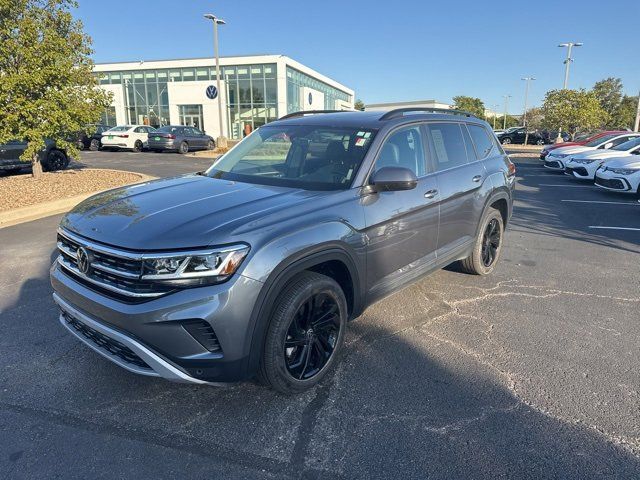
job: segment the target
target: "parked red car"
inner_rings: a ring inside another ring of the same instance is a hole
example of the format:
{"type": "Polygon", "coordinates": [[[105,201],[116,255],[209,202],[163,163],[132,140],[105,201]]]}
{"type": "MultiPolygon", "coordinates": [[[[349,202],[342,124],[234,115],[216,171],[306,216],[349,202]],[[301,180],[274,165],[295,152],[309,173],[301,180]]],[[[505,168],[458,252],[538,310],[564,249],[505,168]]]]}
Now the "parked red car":
{"type": "Polygon", "coordinates": [[[540,159],[544,160],[551,150],[564,147],[571,146],[583,145],[604,136],[612,134],[622,134],[626,131],[602,131],[595,134],[578,139],[572,142],[563,142],[555,144],[546,145],[542,150],[540,154],[540,159]]]}

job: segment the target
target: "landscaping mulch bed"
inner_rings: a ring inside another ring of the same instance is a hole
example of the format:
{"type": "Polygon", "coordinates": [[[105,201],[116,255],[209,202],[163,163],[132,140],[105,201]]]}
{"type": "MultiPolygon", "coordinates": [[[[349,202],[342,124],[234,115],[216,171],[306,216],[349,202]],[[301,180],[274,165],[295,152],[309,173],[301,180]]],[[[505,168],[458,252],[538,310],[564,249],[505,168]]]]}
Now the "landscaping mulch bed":
{"type": "Polygon", "coordinates": [[[49,201],[72,197],[78,195],[109,189],[128,184],[137,183],[143,180],[143,176],[135,173],[113,170],[88,169],[68,170],[57,172],[44,173],[41,179],[36,180],[29,174],[5,176],[0,176],[0,211],[4,211],[37,204],[49,201]]]}

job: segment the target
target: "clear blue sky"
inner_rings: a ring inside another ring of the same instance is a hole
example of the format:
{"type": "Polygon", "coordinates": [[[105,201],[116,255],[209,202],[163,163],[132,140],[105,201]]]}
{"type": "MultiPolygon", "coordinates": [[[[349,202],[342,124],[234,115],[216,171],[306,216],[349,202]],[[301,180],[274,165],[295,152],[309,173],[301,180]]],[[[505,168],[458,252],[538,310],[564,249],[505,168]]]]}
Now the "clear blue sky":
{"type": "Polygon", "coordinates": [[[208,11],[228,21],[220,30],[220,53],[224,56],[265,53],[285,54],[351,87],[365,103],[434,99],[449,102],[453,96],[461,94],[480,97],[488,108],[503,104],[502,94],[511,94],[509,112],[522,112],[524,96],[523,76],[534,76],[529,103],[538,106],[547,90],[562,87],[565,50],[557,47],[558,42],[583,41],[584,46],[575,50],[569,88],[590,88],[596,80],[611,76],[621,77],[627,93],[635,95],[640,88],[640,0],[618,0],[614,2],[564,1],[494,1],[470,0],[435,2],[430,1],[298,0],[241,1],[173,0],[107,0],[81,0],[76,13],[93,39],[96,62],[202,57],[212,55],[212,25],[201,16],[208,11]]]}

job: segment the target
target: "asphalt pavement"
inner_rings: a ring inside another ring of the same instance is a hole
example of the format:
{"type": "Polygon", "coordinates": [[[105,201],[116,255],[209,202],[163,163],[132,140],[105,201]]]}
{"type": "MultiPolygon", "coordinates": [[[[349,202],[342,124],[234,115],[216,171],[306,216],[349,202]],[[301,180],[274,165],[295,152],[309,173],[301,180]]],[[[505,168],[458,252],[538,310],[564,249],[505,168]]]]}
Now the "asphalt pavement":
{"type": "MultiPolygon", "coordinates": [[[[175,384],[129,374],[78,343],[58,324],[47,271],[55,255],[55,231],[60,215],[0,230],[0,473],[0,478],[425,478],[436,479],[469,478],[640,478],[639,312],[640,204],[635,197],[612,194],[544,169],[536,159],[517,161],[519,182],[513,220],[507,232],[501,262],[490,277],[469,276],[448,267],[374,305],[350,325],[344,354],[335,374],[307,394],[286,398],[250,382],[223,388],[175,384]]],[[[161,176],[200,170],[210,162],[171,154],[115,154],[88,151],[80,161],[90,166],[120,168],[161,176]]]]}

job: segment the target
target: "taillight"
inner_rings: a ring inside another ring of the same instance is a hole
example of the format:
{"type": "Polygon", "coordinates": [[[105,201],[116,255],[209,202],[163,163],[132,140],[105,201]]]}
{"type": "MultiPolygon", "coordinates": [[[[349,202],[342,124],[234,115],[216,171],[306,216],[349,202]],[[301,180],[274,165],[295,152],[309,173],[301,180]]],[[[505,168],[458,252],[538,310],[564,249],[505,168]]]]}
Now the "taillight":
{"type": "Polygon", "coordinates": [[[510,161],[509,160],[508,171],[508,176],[515,176],[516,172],[516,169],[515,164],[510,161]]]}
{"type": "Polygon", "coordinates": [[[170,134],[166,137],[170,139],[175,139],[176,137],[174,134],[170,134]]]}
{"type": "Polygon", "coordinates": [[[130,136],[127,134],[122,134],[118,136],[121,138],[127,138],[130,136]]]}

